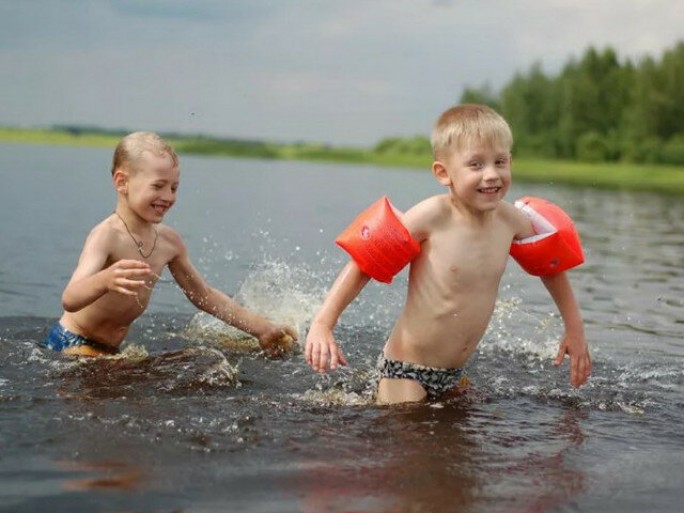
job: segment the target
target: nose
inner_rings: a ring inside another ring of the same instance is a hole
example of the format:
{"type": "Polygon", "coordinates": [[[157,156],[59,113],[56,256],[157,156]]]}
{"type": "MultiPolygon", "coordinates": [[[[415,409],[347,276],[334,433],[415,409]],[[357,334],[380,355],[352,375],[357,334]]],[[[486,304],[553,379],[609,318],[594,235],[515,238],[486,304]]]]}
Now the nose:
{"type": "Polygon", "coordinates": [[[176,196],[176,192],[170,188],[165,188],[163,192],[162,199],[167,202],[172,203],[175,201],[176,196]]]}
{"type": "Polygon", "coordinates": [[[494,181],[498,181],[500,177],[499,172],[495,165],[487,165],[484,170],[483,179],[488,182],[494,181]]]}

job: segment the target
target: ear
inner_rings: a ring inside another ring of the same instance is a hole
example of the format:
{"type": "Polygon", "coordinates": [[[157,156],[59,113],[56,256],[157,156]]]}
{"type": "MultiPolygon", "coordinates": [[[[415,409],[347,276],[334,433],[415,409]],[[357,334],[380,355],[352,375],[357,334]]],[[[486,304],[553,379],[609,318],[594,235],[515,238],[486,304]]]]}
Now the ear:
{"type": "Polygon", "coordinates": [[[113,181],[116,191],[122,195],[126,195],[128,191],[128,181],[129,177],[127,172],[120,168],[117,168],[114,173],[113,177],[113,181]]]}
{"type": "Polygon", "coordinates": [[[439,183],[445,186],[451,186],[452,182],[447,172],[446,166],[440,161],[434,161],[432,165],[432,170],[433,174],[439,183]]]}

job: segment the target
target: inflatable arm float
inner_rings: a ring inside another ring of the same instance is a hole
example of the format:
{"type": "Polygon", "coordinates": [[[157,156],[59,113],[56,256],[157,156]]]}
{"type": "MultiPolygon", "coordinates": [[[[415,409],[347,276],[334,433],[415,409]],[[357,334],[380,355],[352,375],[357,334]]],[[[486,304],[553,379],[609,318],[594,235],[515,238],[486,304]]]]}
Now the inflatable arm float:
{"type": "Polygon", "coordinates": [[[536,235],[513,242],[510,249],[510,254],[521,266],[529,274],[537,276],[550,276],[564,271],[584,263],[584,256],[579,236],[572,220],[560,207],[543,199],[532,197],[525,197],[515,202],[515,206],[531,220],[536,235]]]}
{"type": "Polygon", "coordinates": [[[335,242],[348,253],[364,273],[381,282],[391,283],[393,277],[397,274],[420,253],[420,244],[414,239],[398,217],[387,197],[383,196],[357,217],[338,237],[335,242]]]}

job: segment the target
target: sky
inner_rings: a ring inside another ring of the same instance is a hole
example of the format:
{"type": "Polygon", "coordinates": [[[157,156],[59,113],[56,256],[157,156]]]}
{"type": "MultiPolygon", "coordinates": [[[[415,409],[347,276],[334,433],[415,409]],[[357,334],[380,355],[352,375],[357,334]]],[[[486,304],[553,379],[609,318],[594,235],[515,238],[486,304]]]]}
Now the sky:
{"type": "Polygon", "coordinates": [[[570,58],[580,58],[587,48],[614,48],[621,59],[657,58],[684,38],[684,11],[679,0],[136,0],[0,0],[0,126],[44,127],[58,124],[95,126],[116,129],[188,133],[279,142],[318,142],[339,145],[372,146],[385,137],[427,135],[439,113],[458,103],[464,88],[489,84],[495,91],[537,62],[549,74],[557,73],[570,58]]]}

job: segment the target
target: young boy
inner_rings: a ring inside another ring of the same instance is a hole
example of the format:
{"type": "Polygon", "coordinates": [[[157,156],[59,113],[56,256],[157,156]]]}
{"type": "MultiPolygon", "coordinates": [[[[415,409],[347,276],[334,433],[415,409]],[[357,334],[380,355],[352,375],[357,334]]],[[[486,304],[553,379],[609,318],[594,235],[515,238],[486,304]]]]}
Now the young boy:
{"type": "Polygon", "coordinates": [[[144,312],[150,300],[152,290],[164,267],[168,266],[172,275],[190,301],[198,308],[256,337],[262,349],[272,355],[277,354],[288,336],[297,339],[296,332],[290,326],[277,325],[239,305],[226,295],[208,285],[192,264],[183,241],[177,232],[160,222],[175,203],[180,175],[178,158],[172,147],[155,133],[137,132],[124,137],[117,146],[113,158],[112,175],[117,197],[116,210],[93,229],[86,240],[77,266],[61,297],[65,312],[44,341],[47,347],[71,355],[95,356],[116,353],[134,320],[144,312]]]}
{"type": "MultiPolygon", "coordinates": [[[[532,224],[517,208],[503,200],[511,184],[511,158],[512,134],[506,121],[490,108],[478,105],[460,105],[440,115],[432,133],[433,161],[432,171],[437,181],[447,188],[447,193],[426,199],[404,213],[400,220],[420,246],[420,253],[411,261],[406,302],[386,343],[379,363],[380,379],[377,392],[377,403],[384,404],[419,401],[451,391],[459,381],[463,366],[475,350],[487,327],[494,309],[500,281],[506,266],[512,241],[534,235],[532,224]]],[[[315,371],[322,372],[347,363],[333,336],[333,329],[343,311],[368,282],[369,278],[352,259],[341,271],[313,322],[306,340],[305,359],[315,371]]],[[[566,353],[570,356],[570,383],[577,388],[586,382],[591,371],[591,362],[585,338],[582,319],[567,274],[563,273],[541,278],[559,310],[566,328],[554,365],[560,365],[566,353]]]]}

